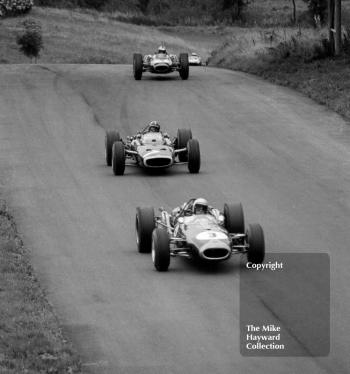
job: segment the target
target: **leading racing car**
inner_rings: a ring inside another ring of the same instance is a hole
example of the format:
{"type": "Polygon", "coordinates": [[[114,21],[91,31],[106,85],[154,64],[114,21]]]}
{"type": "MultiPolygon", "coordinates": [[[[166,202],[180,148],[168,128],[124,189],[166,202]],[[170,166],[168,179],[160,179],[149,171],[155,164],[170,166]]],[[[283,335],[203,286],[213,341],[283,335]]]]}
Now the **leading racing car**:
{"type": "Polygon", "coordinates": [[[227,260],[234,254],[246,254],[249,263],[262,263],[265,255],[265,245],[263,229],[259,224],[249,224],[246,231],[245,226],[243,209],[241,204],[225,204],[223,212],[209,206],[206,200],[202,198],[192,198],[180,207],[176,208],[170,213],[160,207],[160,216],[155,216],[154,207],[137,207],[136,212],[136,234],[138,250],[141,253],[152,253],[152,260],[157,271],[167,271],[170,264],[170,258],[178,256],[189,258],[198,258],[205,261],[214,262],[227,260]]]}
{"type": "Polygon", "coordinates": [[[171,140],[167,133],[160,132],[160,124],[156,121],[151,121],[145,128],[133,136],[128,136],[126,141],[123,141],[118,131],[112,130],[106,132],[105,141],[105,148],[106,162],[108,166],[112,166],[112,169],[115,175],[123,175],[125,170],[125,166],[138,166],[150,169],[164,169],[174,165],[187,164],[190,173],[198,173],[200,169],[200,150],[198,140],[192,138],[192,133],[190,129],[178,129],[177,137],[171,140]]]}
{"type": "Polygon", "coordinates": [[[178,71],[180,76],[182,80],[187,80],[189,76],[189,59],[187,53],[180,53],[179,57],[173,54],[168,54],[164,46],[160,46],[155,54],[142,56],[142,54],[136,52],[133,56],[133,72],[135,80],[141,80],[143,72],[149,72],[155,74],[166,74],[178,71]]]}

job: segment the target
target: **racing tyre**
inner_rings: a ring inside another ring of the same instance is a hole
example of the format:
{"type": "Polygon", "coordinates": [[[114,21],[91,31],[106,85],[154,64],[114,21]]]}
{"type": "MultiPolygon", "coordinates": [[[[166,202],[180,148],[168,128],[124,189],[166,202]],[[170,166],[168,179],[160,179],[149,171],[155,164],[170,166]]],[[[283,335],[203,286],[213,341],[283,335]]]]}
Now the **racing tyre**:
{"type": "Polygon", "coordinates": [[[247,232],[247,241],[249,246],[247,256],[248,261],[256,264],[260,264],[263,262],[265,255],[265,243],[263,230],[260,224],[249,224],[247,232]]]}
{"type": "Polygon", "coordinates": [[[198,173],[200,168],[200,151],[199,144],[198,140],[194,139],[190,139],[188,142],[187,146],[188,156],[188,169],[190,173],[198,173]]]}
{"type": "Polygon", "coordinates": [[[179,57],[179,61],[180,67],[179,73],[182,80],[187,80],[189,76],[189,65],[188,54],[186,53],[181,53],[179,57]]]}
{"type": "Polygon", "coordinates": [[[105,137],[105,155],[107,167],[112,165],[112,149],[114,142],[119,141],[121,141],[121,139],[119,134],[120,133],[114,130],[109,130],[111,131],[107,131],[105,137]]]}
{"type": "Polygon", "coordinates": [[[141,54],[137,53],[136,52],[133,56],[133,71],[135,80],[141,80],[142,76],[143,68],[143,58],[141,54]]]}
{"type": "MultiPolygon", "coordinates": [[[[176,149],[186,148],[189,140],[192,139],[192,134],[191,129],[178,129],[177,133],[176,144],[176,149]]],[[[179,161],[181,162],[185,162],[188,160],[188,156],[187,152],[183,152],[178,154],[179,161]]]]}
{"type": "Polygon", "coordinates": [[[121,141],[117,141],[113,144],[112,151],[112,167],[114,175],[123,175],[125,170],[125,149],[124,145],[121,141]]]}
{"type": "Polygon", "coordinates": [[[136,212],[136,220],[135,225],[138,250],[141,253],[150,253],[152,248],[152,233],[155,227],[155,218],[154,209],[151,207],[144,207],[146,208],[137,207],[136,212]]]}
{"type": "Polygon", "coordinates": [[[153,231],[152,238],[152,259],[155,267],[157,271],[167,271],[169,267],[170,263],[170,252],[169,237],[167,231],[163,229],[157,228],[153,231]]]}
{"type": "Polygon", "coordinates": [[[230,233],[245,233],[245,229],[244,216],[242,205],[241,203],[237,204],[225,204],[224,207],[225,229],[230,233]]]}

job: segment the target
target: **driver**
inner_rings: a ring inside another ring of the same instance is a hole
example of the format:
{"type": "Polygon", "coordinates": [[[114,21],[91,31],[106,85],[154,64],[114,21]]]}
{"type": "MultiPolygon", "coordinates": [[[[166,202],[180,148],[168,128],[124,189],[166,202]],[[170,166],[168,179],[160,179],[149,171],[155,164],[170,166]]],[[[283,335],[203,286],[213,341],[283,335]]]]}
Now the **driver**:
{"type": "Polygon", "coordinates": [[[148,131],[151,132],[160,132],[160,126],[158,122],[156,121],[151,121],[148,126],[148,131]]]}
{"type": "Polygon", "coordinates": [[[172,143],[168,134],[164,132],[163,134],[160,130],[160,126],[158,121],[151,121],[146,127],[145,129],[140,132],[137,133],[132,139],[131,145],[132,145],[133,149],[142,144],[141,143],[142,134],[151,133],[161,133],[165,145],[171,146],[173,144],[172,143]]]}
{"type": "Polygon", "coordinates": [[[192,209],[194,215],[203,214],[208,214],[208,203],[206,199],[202,198],[198,198],[194,201],[192,209]]]}
{"type": "MultiPolygon", "coordinates": [[[[188,218],[188,216],[192,217],[195,215],[200,215],[200,214],[204,215],[208,214],[216,216],[213,212],[214,209],[210,208],[206,199],[202,198],[196,198],[193,203],[192,206],[188,206],[188,211],[186,208],[186,214],[185,214],[188,218]]],[[[177,207],[172,210],[171,219],[174,225],[177,221],[179,217],[182,210],[186,207],[187,203],[186,202],[179,207],[177,207]]]]}
{"type": "Polygon", "coordinates": [[[163,46],[159,46],[158,49],[158,54],[167,54],[166,48],[163,46]]]}

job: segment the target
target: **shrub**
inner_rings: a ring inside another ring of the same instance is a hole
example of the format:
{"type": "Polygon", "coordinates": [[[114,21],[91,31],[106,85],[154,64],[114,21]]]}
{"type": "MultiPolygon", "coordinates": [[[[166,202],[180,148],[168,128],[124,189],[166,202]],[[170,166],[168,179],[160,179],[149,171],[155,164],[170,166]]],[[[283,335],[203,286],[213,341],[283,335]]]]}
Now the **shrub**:
{"type": "Polygon", "coordinates": [[[333,51],[329,42],[328,39],[324,38],[320,40],[312,40],[304,39],[292,36],[290,40],[287,40],[280,43],[275,47],[269,48],[269,53],[277,62],[282,60],[291,59],[299,60],[305,63],[309,63],[313,61],[328,58],[333,56],[333,51]]]}
{"type": "Polygon", "coordinates": [[[35,63],[39,55],[42,48],[43,48],[42,33],[41,24],[29,19],[22,22],[24,29],[23,33],[17,37],[17,43],[19,46],[21,52],[32,60],[35,57],[35,63]]]}
{"type": "Polygon", "coordinates": [[[31,0],[0,0],[0,16],[21,14],[30,11],[35,1],[31,0]]]}

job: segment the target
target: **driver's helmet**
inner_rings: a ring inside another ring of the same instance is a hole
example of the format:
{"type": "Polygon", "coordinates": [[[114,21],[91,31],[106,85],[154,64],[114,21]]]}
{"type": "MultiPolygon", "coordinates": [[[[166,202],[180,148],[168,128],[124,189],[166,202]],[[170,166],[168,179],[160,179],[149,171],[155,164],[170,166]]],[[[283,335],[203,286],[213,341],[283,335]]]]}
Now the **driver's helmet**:
{"type": "Polygon", "coordinates": [[[151,121],[149,125],[149,131],[152,132],[160,132],[160,126],[158,122],[156,121],[151,121]]]}
{"type": "Polygon", "coordinates": [[[206,199],[202,198],[199,198],[195,200],[193,204],[193,213],[196,214],[207,214],[208,212],[208,203],[206,199]]]}
{"type": "Polygon", "coordinates": [[[158,49],[158,53],[161,54],[167,54],[166,48],[163,46],[159,46],[158,49]]]}

